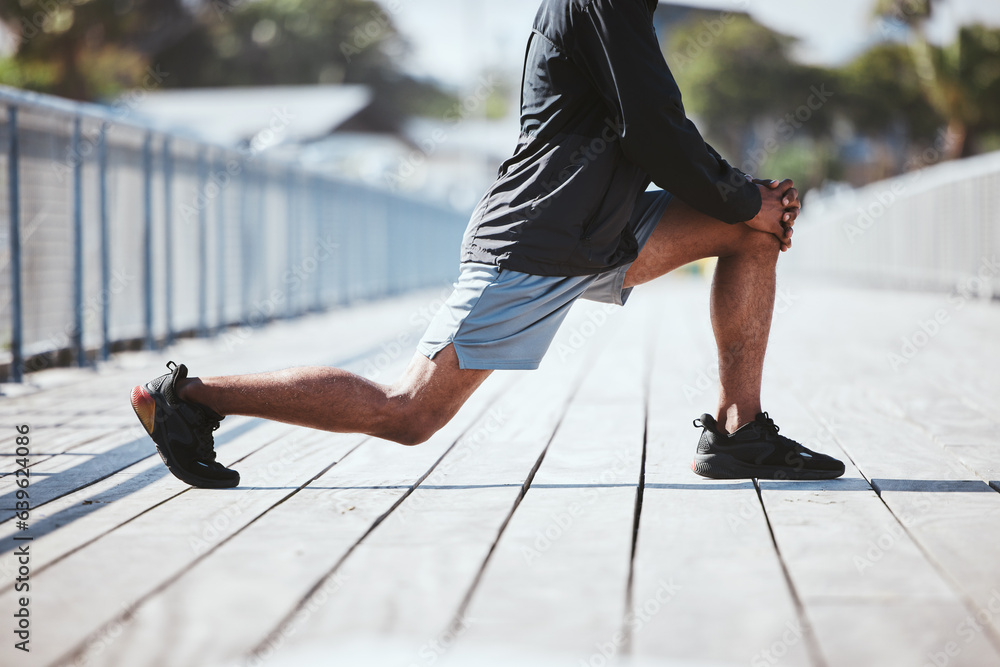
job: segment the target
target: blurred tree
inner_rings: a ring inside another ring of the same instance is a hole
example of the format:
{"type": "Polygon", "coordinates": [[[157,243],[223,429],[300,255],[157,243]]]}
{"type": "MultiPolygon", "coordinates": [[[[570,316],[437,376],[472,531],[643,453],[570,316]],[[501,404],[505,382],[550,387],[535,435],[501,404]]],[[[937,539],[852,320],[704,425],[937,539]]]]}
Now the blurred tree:
{"type": "MultiPolygon", "coordinates": [[[[829,71],[795,63],[788,54],[796,39],[771,31],[744,15],[734,14],[706,47],[705,20],[691,20],[674,31],[665,54],[684,96],[685,104],[696,113],[708,132],[730,151],[743,152],[752,126],[764,119],[781,119],[808,101],[812,87],[830,83],[835,77],[829,71]]],[[[813,114],[805,133],[821,133],[828,129],[828,121],[822,114],[813,114]]]]}
{"type": "MultiPolygon", "coordinates": [[[[715,14],[694,13],[685,23],[673,27],[663,51],[682,91],[687,110],[698,118],[699,125],[711,141],[738,166],[761,175],[777,160],[795,168],[793,174],[780,174],[813,182],[819,169],[808,162],[809,151],[799,151],[794,158],[782,159],[774,153],[788,149],[792,142],[829,135],[832,116],[823,107],[839,94],[836,74],[830,71],[797,63],[788,54],[796,40],[762,26],[743,14],[727,14],[724,21],[715,14]]],[[[813,158],[820,160],[820,153],[812,151],[813,158]]]]}
{"type": "Polygon", "coordinates": [[[896,43],[885,43],[876,46],[862,54],[839,70],[841,94],[835,105],[836,110],[863,134],[873,136],[901,130],[908,142],[919,144],[932,139],[944,120],[927,101],[923,93],[922,84],[912,66],[907,47],[896,43]]]}
{"type": "Polygon", "coordinates": [[[113,94],[142,80],[151,55],[168,46],[195,27],[194,19],[181,0],[10,0],[0,3],[0,18],[15,35],[18,45],[14,56],[0,62],[0,82],[80,100],[88,100],[113,94]]]}
{"type": "Polygon", "coordinates": [[[372,87],[375,95],[369,129],[393,129],[407,113],[437,113],[454,101],[435,86],[403,75],[396,64],[405,57],[407,46],[382,8],[371,0],[20,0],[0,3],[0,18],[18,35],[19,43],[14,57],[0,63],[0,82],[83,100],[106,98],[149,81],[147,67],[156,72],[155,85],[166,87],[342,83],[363,83],[372,87]]]}
{"type": "Polygon", "coordinates": [[[958,42],[961,55],[959,60],[958,81],[964,102],[963,111],[966,133],[966,140],[962,156],[1000,148],[1000,60],[1000,29],[990,29],[978,25],[965,27],[960,30],[958,42]]]}
{"type": "Polygon", "coordinates": [[[408,46],[397,31],[389,15],[373,0],[211,0],[201,11],[199,28],[157,54],[156,59],[166,71],[171,72],[170,86],[182,87],[248,85],[364,83],[373,89],[374,99],[366,119],[367,125],[356,129],[393,131],[408,114],[439,115],[454,99],[435,86],[403,75],[397,66],[407,54],[408,46]]]}
{"type": "Polygon", "coordinates": [[[671,28],[663,50],[684,94],[685,105],[714,144],[740,166],[763,176],[791,176],[807,188],[829,177],[845,177],[855,183],[899,173],[913,156],[932,146],[943,148],[943,160],[1000,146],[1000,52],[1000,31],[974,26],[962,28],[955,43],[941,48],[929,44],[918,34],[931,11],[932,0],[886,0],[879,5],[880,19],[896,26],[884,31],[886,37],[910,34],[909,44],[885,40],[838,69],[824,69],[798,64],[789,55],[794,39],[775,33],[742,14],[693,13],[687,21],[671,28]]]}
{"type": "Polygon", "coordinates": [[[947,122],[948,142],[945,158],[968,156],[979,148],[978,144],[1000,131],[1000,120],[995,112],[998,107],[1000,84],[1000,31],[988,29],[982,26],[968,26],[960,29],[958,39],[951,44],[941,47],[931,45],[926,34],[926,26],[940,0],[878,0],[874,14],[883,24],[894,23],[906,30],[911,69],[916,75],[925,98],[947,122]]]}

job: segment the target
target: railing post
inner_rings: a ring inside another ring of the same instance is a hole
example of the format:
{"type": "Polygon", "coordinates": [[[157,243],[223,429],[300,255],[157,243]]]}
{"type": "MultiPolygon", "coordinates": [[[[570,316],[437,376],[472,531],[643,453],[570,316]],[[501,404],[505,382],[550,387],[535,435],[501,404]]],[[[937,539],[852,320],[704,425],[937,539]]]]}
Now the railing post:
{"type": "MultiPolygon", "coordinates": [[[[226,252],[228,246],[226,236],[226,224],[225,189],[233,183],[231,175],[226,181],[217,183],[218,191],[216,207],[216,236],[217,240],[216,249],[217,280],[216,291],[216,302],[217,314],[216,331],[221,331],[227,326],[226,307],[226,252]]],[[[217,172],[220,180],[226,172],[225,154],[223,153],[217,172]]]]}
{"type": "Polygon", "coordinates": [[[294,192],[295,179],[292,170],[288,169],[286,176],[286,185],[285,189],[286,201],[286,264],[285,297],[286,301],[285,308],[285,317],[295,317],[293,279],[297,268],[295,264],[297,260],[296,245],[299,241],[297,232],[296,211],[294,192]]]}
{"type": "Polygon", "coordinates": [[[197,187],[200,191],[196,194],[195,203],[198,209],[198,245],[199,251],[198,272],[198,335],[203,336],[207,334],[208,326],[207,320],[208,260],[208,252],[207,211],[210,201],[208,197],[208,171],[204,147],[198,150],[197,163],[198,182],[197,187]]]}
{"type": "Polygon", "coordinates": [[[73,244],[73,318],[72,343],[74,356],[77,366],[85,366],[86,358],[83,341],[83,235],[82,212],[82,182],[83,160],[81,148],[81,116],[74,116],[71,151],[73,163],[73,210],[72,214],[73,228],[72,240],[73,244]]]}
{"type": "Polygon", "coordinates": [[[146,349],[153,349],[155,345],[153,329],[153,275],[152,258],[153,236],[152,201],[152,132],[147,132],[143,145],[143,222],[144,228],[143,251],[144,307],[145,345],[146,349]]]}
{"type": "Polygon", "coordinates": [[[169,345],[173,342],[175,334],[174,328],[173,307],[174,299],[173,270],[174,266],[173,257],[173,195],[173,158],[171,148],[171,141],[169,137],[164,137],[162,145],[163,182],[164,186],[164,266],[165,332],[165,344],[169,345]]]}
{"type": "Polygon", "coordinates": [[[102,306],[101,319],[101,345],[100,356],[101,360],[107,360],[110,355],[110,303],[112,296],[110,286],[111,282],[110,271],[110,237],[107,196],[107,135],[108,123],[102,123],[98,138],[97,152],[98,170],[98,189],[100,245],[101,302],[102,306]]]}
{"type": "Polygon", "coordinates": [[[250,178],[249,168],[245,164],[240,176],[240,213],[238,222],[240,257],[240,323],[245,324],[249,323],[250,266],[251,260],[249,219],[250,207],[248,202],[250,186],[248,182],[250,178]]]}
{"type": "Polygon", "coordinates": [[[11,357],[10,379],[14,382],[21,382],[23,378],[23,326],[20,221],[19,151],[17,107],[11,104],[8,108],[9,141],[8,152],[8,173],[10,217],[9,239],[10,243],[11,291],[11,357]]]}
{"type": "Polygon", "coordinates": [[[313,228],[316,247],[322,246],[329,255],[317,269],[316,275],[313,310],[318,312],[324,308],[323,297],[324,274],[329,272],[329,268],[334,262],[333,248],[329,247],[323,237],[323,208],[321,200],[322,191],[319,178],[314,176],[311,180],[311,200],[313,208],[313,228]]]}

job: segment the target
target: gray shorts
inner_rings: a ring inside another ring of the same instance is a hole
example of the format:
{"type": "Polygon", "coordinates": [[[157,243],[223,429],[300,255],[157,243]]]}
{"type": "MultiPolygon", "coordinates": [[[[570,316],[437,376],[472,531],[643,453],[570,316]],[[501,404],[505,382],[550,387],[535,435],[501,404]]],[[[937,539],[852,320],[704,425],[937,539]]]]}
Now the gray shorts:
{"type": "MultiPolygon", "coordinates": [[[[494,265],[475,263],[462,263],[460,276],[454,291],[432,320],[416,349],[431,359],[448,345],[453,345],[462,369],[536,369],[576,298],[624,305],[632,288],[622,288],[630,263],[598,274],[582,276],[540,276],[502,269],[494,265]]],[[[660,190],[641,193],[630,223],[641,250],[672,198],[670,193],[660,190]]]]}

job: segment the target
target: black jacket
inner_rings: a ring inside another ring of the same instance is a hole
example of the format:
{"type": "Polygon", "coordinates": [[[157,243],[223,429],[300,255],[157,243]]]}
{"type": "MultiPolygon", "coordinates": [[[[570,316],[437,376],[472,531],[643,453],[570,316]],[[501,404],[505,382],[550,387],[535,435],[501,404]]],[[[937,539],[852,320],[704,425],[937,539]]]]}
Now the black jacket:
{"type": "Polygon", "coordinates": [[[638,245],[628,223],[636,198],[652,181],[696,209],[730,224],[751,219],[762,205],[758,189],[710,148],[684,113],[680,92],[665,62],[651,22],[656,0],[543,0],[527,45],[521,93],[521,134],[513,156],[501,165],[498,178],[476,207],[464,237],[461,260],[480,262],[537,275],[587,275],[635,260],[638,245]]]}

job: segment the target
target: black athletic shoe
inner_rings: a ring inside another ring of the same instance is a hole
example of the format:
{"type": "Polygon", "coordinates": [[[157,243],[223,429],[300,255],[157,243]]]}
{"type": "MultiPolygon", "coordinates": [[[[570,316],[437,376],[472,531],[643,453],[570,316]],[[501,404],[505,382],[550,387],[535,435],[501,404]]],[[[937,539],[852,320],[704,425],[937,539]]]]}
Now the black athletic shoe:
{"type": "Polygon", "coordinates": [[[224,417],[205,406],[180,400],[175,393],[175,383],[187,377],[187,367],[170,361],[166,365],[171,372],[156,378],[142,386],[135,386],[131,393],[131,404],[138,418],[155,443],[157,450],[168,469],[175,477],[193,486],[212,488],[225,488],[238,486],[240,478],[239,474],[216,461],[213,434],[224,417]]]}
{"type": "Polygon", "coordinates": [[[731,434],[719,430],[716,420],[706,413],[692,423],[703,430],[692,465],[693,471],[701,476],[719,479],[741,479],[756,478],[765,479],[808,480],[832,479],[841,476],[845,472],[844,464],[835,458],[809,450],[797,442],[779,434],[779,429],[767,412],[757,414],[753,422],[744,425],[731,434]]]}

